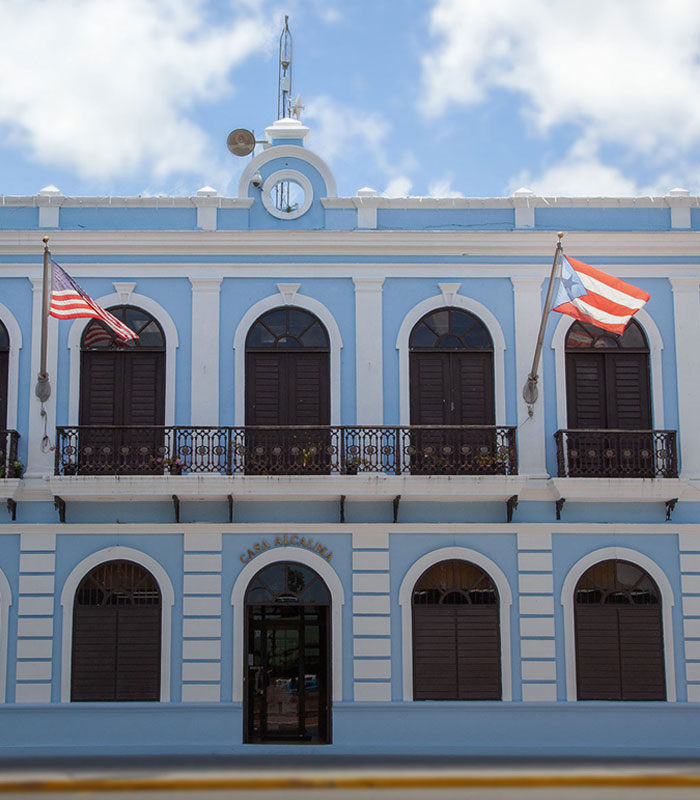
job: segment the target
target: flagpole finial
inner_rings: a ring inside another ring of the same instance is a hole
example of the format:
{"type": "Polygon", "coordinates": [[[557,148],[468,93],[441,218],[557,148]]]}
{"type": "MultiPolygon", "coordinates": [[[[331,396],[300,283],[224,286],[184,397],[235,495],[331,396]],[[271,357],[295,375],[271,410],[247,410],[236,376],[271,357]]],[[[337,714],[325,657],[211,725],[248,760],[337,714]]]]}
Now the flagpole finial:
{"type": "Polygon", "coordinates": [[[564,236],[564,232],[560,231],[561,232],[558,232],[557,236],[560,242],[563,238],[564,236]]]}

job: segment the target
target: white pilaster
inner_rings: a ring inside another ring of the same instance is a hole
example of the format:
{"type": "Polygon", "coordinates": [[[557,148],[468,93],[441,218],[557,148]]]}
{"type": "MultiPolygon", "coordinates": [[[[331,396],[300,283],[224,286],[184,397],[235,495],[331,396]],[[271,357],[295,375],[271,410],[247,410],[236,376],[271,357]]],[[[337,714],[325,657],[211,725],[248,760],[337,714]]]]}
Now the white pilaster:
{"type": "Polygon", "coordinates": [[[671,211],[671,227],[674,229],[689,229],[691,226],[691,206],[694,200],[690,198],[690,194],[689,190],[681,188],[675,188],[668,191],[668,201],[671,211]]]}
{"type": "Polygon", "coordinates": [[[554,617],[553,572],[551,534],[517,534],[518,553],[519,607],[522,686],[522,697],[524,701],[557,701],[554,617]]]}
{"type": "Polygon", "coordinates": [[[47,368],[52,389],[51,396],[44,405],[46,417],[41,417],[41,404],[35,394],[36,377],[40,366],[41,343],[42,295],[42,279],[32,279],[32,335],[30,392],[29,399],[28,461],[25,476],[29,478],[52,474],[54,466],[54,453],[48,450],[42,451],[42,441],[45,431],[54,444],[56,418],[58,331],[58,321],[52,317],[48,318],[47,368]]]}
{"type": "Polygon", "coordinates": [[[57,187],[52,185],[42,188],[35,199],[39,210],[38,228],[58,228],[59,224],[60,206],[62,205],[64,198],[57,187]]]}
{"type": "Polygon", "coordinates": [[[383,370],[382,347],[383,336],[382,325],[382,289],[384,278],[353,278],[355,287],[356,327],[356,423],[362,425],[381,425],[383,421],[383,370]]]}
{"type": "Polygon", "coordinates": [[[213,187],[205,186],[196,191],[196,195],[192,200],[197,209],[197,227],[203,230],[217,230],[217,211],[220,204],[220,199],[217,192],[213,187]]]}
{"type": "Polygon", "coordinates": [[[215,425],[219,424],[219,344],[220,292],[221,278],[190,278],[192,289],[192,368],[191,391],[191,425],[215,425]]]}
{"type": "Polygon", "coordinates": [[[391,645],[389,577],[389,534],[353,534],[353,655],[354,699],[358,701],[391,701],[391,645]]]}
{"type": "Polygon", "coordinates": [[[528,410],[521,393],[531,368],[542,313],[541,292],[543,280],[541,276],[511,277],[514,294],[515,335],[516,355],[516,394],[518,435],[518,451],[519,473],[531,477],[547,478],[545,454],[545,381],[543,365],[540,361],[538,388],[539,398],[533,406],[533,416],[528,418],[528,410]]]}
{"type": "Polygon", "coordinates": [[[52,534],[20,534],[20,566],[18,608],[16,681],[15,702],[20,703],[47,703],[51,701],[54,612],[54,593],[56,536],[52,534]]]}
{"type": "Polygon", "coordinates": [[[670,278],[673,295],[679,423],[679,443],[681,466],[681,478],[700,478],[700,427],[697,423],[698,400],[700,392],[700,282],[697,278],[670,278]]]}
{"type": "Polygon", "coordinates": [[[357,227],[361,229],[377,229],[377,211],[379,203],[379,199],[377,195],[377,191],[368,187],[357,190],[357,196],[355,201],[357,208],[357,227]]]}
{"type": "Polygon", "coordinates": [[[512,196],[515,213],[515,228],[534,228],[535,224],[534,192],[527,188],[520,188],[514,192],[512,196]]]}
{"type": "Polygon", "coordinates": [[[221,698],[221,606],[222,538],[220,534],[184,534],[182,670],[182,702],[219,702],[221,698]]]}

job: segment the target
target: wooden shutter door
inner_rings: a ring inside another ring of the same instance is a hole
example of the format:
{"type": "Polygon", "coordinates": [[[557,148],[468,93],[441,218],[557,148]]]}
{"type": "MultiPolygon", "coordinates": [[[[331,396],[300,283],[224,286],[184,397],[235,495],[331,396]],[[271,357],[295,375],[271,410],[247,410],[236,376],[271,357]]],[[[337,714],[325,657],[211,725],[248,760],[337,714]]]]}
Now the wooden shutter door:
{"type": "Polygon", "coordinates": [[[451,388],[449,354],[434,352],[415,352],[410,354],[410,407],[411,423],[415,425],[443,425],[450,424],[450,400],[451,388]]]}
{"type": "Polygon", "coordinates": [[[246,356],[246,425],[287,425],[287,384],[286,365],[279,352],[248,352],[246,356]]]}
{"type": "Polygon", "coordinates": [[[620,669],[623,700],[641,701],[666,700],[666,692],[661,607],[657,605],[641,606],[618,607],[620,646],[620,669]]]}
{"type": "Polygon", "coordinates": [[[82,605],[76,603],[74,607],[72,651],[72,678],[71,701],[115,701],[117,630],[117,607],[82,605]]]}
{"type": "Polygon", "coordinates": [[[116,637],[116,699],[124,701],[134,700],[145,701],[156,701],[160,699],[161,633],[161,605],[136,605],[119,607],[116,637]]]}
{"type": "Polygon", "coordinates": [[[567,355],[567,389],[568,423],[570,428],[591,429],[599,429],[608,427],[606,408],[606,386],[603,354],[571,353],[567,355]]]}
{"type": "Polygon", "coordinates": [[[457,642],[455,632],[455,606],[443,605],[431,605],[427,606],[413,605],[413,614],[414,700],[449,700],[457,698],[458,685],[457,676],[457,642]]]}
{"type": "Polygon", "coordinates": [[[288,364],[289,386],[289,394],[287,401],[290,425],[328,425],[330,421],[330,394],[328,353],[320,352],[283,353],[288,364]]]}
{"type": "Polygon", "coordinates": [[[577,696],[579,700],[623,700],[620,671],[620,659],[618,615],[615,607],[598,605],[577,605],[575,612],[577,675],[577,696]]]}
{"type": "Polygon", "coordinates": [[[607,374],[609,417],[609,427],[616,428],[646,430],[651,428],[651,416],[648,365],[648,358],[646,354],[636,353],[627,353],[623,352],[607,354],[607,374]]]}
{"type": "Polygon", "coordinates": [[[458,700],[501,700],[501,673],[499,611],[497,605],[482,606],[474,605],[454,605],[458,659],[458,700]]]}
{"type": "Polygon", "coordinates": [[[493,358],[491,352],[481,352],[477,353],[450,353],[451,371],[451,424],[470,425],[491,425],[495,422],[493,379],[493,358]]]}
{"type": "Polygon", "coordinates": [[[164,421],[164,370],[165,354],[158,352],[134,352],[118,354],[124,361],[124,381],[122,389],[123,399],[123,410],[120,424],[129,425],[162,425],[164,421]]]}
{"type": "Polygon", "coordinates": [[[92,351],[81,354],[80,425],[113,425],[121,423],[121,414],[120,391],[122,378],[120,368],[119,353],[92,351]]]}

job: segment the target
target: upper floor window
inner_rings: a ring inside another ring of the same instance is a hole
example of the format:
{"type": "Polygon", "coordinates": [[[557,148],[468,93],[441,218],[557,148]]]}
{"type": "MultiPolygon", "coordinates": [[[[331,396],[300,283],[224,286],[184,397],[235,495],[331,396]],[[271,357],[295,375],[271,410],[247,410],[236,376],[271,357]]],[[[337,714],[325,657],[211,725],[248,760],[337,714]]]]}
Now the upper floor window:
{"type": "Polygon", "coordinates": [[[626,429],[647,430],[652,427],[649,361],[649,347],[642,328],[635,320],[631,320],[621,337],[577,320],[570,328],[566,338],[566,362],[568,427],[576,429],[626,429]]]}

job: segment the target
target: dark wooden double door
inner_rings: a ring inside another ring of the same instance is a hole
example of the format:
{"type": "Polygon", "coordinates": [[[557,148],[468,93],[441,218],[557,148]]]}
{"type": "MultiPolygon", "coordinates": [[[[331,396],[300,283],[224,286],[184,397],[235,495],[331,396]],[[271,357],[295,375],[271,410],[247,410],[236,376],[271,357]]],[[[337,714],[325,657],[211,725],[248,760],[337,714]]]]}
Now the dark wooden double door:
{"type": "Polygon", "coordinates": [[[250,743],[296,743],[321,744],[330,742],[330,698],[329,689],[330,661],[328,606],[281,604],[247,606],[247,647],[245,675],[245,713],[246,741],[250,743]]]}
{"type": "Polygon", "coordinates": [[[156,429],[164,424],[165,385],[165,352],[134,351],[93,351],[82,352],[80,419],[80,426],[99,426],[94,430],[82,431],[80,437],[78,470],[84,474],[124,470],[131,473],[152,471],[157,468],[157,460],[163,440],[163,432],[156,429]],[[144,430],[128,426],[147,426],[144,430]]]}
{"type": "MultiPolygon", "coordinates": [[[[412,425],[443,426],[493,426],[495,421],[493,379],[493,352],[450,352],[430,351],[410,353],[410,413],[412,425]]],[[[411,432],[411,444],[415,452],[411,461],[411,472],[450,473],[484,471],[484,467],[474,455],[481,453],[492,455],[495,447],[495,432],[490,430],[415,430],[411,432]]]]}
{"type": "Polygon", "coordinates": [[[577,455],[576,459],[569,458],[569,474],[622,476],[626,474],[654,477],[654,438],[649,432],[652,426],[648,355],[644,353],[617,352],[583,353],[573,352],[567,353],[567,395],[569,428],[575,431],[568,434],[567,447],[577,455]]]}
{"type": "Polygon", "coordinates": [[[330,389],[328,352],[288,351],[275,350],[271,351],[254,351],[246,353],[246,470],[249,474],[260,473],[322,473],[330,470],[330,456],[328,449],[330,442],[330,389]],[[305,429],[293,430],[294,426],[306,426],[305,429]]]}

